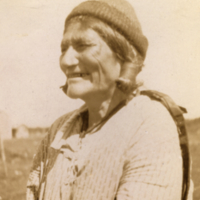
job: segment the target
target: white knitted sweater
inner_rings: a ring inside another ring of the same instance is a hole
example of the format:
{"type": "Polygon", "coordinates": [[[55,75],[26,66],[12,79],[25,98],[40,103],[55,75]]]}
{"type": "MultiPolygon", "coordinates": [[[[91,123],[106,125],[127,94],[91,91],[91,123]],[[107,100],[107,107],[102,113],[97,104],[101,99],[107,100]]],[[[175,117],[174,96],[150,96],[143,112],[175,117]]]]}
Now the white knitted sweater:
{"type": "MultiPolygon", "coordinates": [[[[147,97],[143,96],[137,96],[121,109],[105,123],[101,129],[96,132],[87,134],[84,138],[80,139],[80,129],[82,122],[79,114],[87,108],[83,107],[60,118],[53,124],[47,136],[42,142],[34,159],[33,165],[28,182],[27,196],[27,200],[97,200],[136,200],[181,200],[182,180],[182,160],[177,131],[176,126],[170,115],[164,106],[157,102],[151,100],[147,97]]],[[[192,198],[190,193],[190,200],[192,198]]]]}

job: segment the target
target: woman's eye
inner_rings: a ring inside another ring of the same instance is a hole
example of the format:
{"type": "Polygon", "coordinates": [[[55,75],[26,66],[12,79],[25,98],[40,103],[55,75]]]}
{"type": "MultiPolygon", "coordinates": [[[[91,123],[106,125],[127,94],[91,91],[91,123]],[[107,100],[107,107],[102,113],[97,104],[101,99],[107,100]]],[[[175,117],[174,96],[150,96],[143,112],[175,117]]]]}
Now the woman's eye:
{"type": "MultiPolygon", "coordinates": [[[[84,43],[75,43],[77,44],[73,44],[72,46],[74,49],[75,50],[79,52],[81,52],[85,50],[89,47],[94,46],[92,44],[84,43]]],[[[68,50],[69,46],[68,45],[65,45],[61,46],[61,52],[62,54],[66,52],[68,50]]]]}
{"type": "Polygon", "coordinates": [[[61,53],[63,53],[67,50],[65,48],[61,48],[61,53]]]}
{"type": "Polygon", "coordinates": [[[68,47],[69,46],[61,46],[61,53],[65,53],[67,51],[68,47]]]}
{"type": "Polygon", "coordinates": [[[82,51],[91,46],[90,44],[82,43],[81,44],[77,44],[75,45],[75,49],[78,51],[82,51]]]}

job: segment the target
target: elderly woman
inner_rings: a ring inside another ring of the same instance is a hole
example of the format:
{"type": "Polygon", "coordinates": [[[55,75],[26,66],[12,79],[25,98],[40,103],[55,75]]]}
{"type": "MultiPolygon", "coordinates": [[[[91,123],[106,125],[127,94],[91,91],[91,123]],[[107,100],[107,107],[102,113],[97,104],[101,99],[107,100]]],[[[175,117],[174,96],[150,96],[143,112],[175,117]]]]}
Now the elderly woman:
{"type": "Polygon", "coordinates": [[[60,65],[67,78],[67,82],[63,89],[70,98],[83,100],[86,104],[78,109],[63,116],[54,122],[47,135],[42,142],[34,159],[33,165],[28,182],[27,199],[52,200],[149,200],[161,199],[166,200],[181,200],[182,182],[182,162],[179,141],[176,126],[167,110],[160,104],[145,96],[140,95],[139,85],[136,80],[136,76],[142,69],[148,45],[147,39],[143,34],[140,25],[133,9],[125,0],[101,0],[99,1],[86,1],[77,6],[69,15],[66,20],[63,38],[61,44],[61,50],[60,65]]]}

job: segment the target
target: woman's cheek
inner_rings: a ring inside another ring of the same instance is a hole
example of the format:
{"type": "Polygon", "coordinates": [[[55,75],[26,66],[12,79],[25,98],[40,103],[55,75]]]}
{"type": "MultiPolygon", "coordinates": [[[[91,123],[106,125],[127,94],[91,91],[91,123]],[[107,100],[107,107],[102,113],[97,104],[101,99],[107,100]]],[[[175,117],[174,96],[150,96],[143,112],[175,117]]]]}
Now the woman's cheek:
{"type": "Polygon", "coordinates": [[[99,54],[94,51],[90,52],[92,51],[87,51],[89,52],[85,52],[80,55],[80,60],[85,69],[89,72],[92,72],[98,70],[100,66],[100,61],[97,56],[99,54]]]}

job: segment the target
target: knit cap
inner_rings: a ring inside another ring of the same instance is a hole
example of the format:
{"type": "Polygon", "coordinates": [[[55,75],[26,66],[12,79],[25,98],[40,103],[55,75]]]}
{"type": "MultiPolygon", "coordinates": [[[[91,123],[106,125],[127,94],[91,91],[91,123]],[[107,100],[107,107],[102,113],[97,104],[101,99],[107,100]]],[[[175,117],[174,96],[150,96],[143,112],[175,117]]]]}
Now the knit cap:
{"type": "Polygon", "coordinates": [[[142,57],[144,60],[145,58],[148,45],[148,41],[146,37],[143,35],[142,31],[141,26],[136,15],[133,6],[125,0],[90,0],[84,2],[80,4],[72,10],[72,11],[68,16],[65,23],[66,25],[70,19],[77,16],[84,15],[90,16],[98,19],[102,21],[110,26],[116,30],[126,38],[129,42],[132,45],[136,48],[138,52],[142,57]]]}

